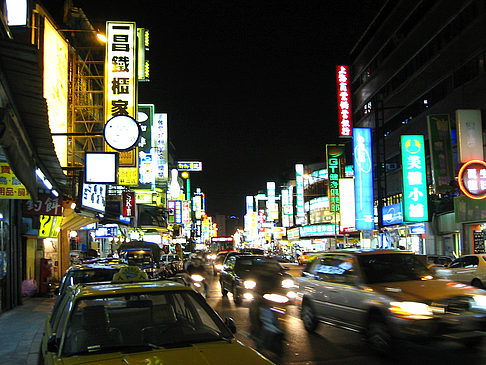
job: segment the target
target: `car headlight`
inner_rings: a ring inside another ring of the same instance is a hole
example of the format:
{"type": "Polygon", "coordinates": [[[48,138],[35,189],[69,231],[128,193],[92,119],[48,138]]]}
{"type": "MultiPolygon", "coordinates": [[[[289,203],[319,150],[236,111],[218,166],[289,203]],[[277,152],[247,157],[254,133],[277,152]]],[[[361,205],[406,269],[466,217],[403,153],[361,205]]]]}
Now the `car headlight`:
{"type": "Polygon", "coordinates": [[[287,288],[286,289],[297,287],[296,286],[295,282],[291,279],[284,279],[281,284],[283,288],[287,288]]]}
{"type": "Polygon", "coordinates": [[[223,267],[223,265],[221,264],[216,264],[215,267],[216,270],[220,271],[223,267]]]}
{"type": "Polygon", "coordinates": [[[192,274],[191,277],[192,280],[196,282],[200,282],[204,280],[204,277],[198,274],[192,274]]]}
{"type": "Polygon", "coordinates": [[[432,317],[433,315],[432,309],[427,305],[423,303],[413,302],[391,302],[389,310],[394,316],[407,319],[427,319],[432,317]]]}
{"type": "Polygon", "coordinates": [[[256,286],[256,282],[252,280],[245,280],[243,283],[244,288],[247,289],[254,289],[256,286]]]}
{"type": "Polygon", "coordinates": [[[471,304],[471,309],[476,310],[486,311],[486,295],[477,295],[473,296],[473,301],[471,304]]]}

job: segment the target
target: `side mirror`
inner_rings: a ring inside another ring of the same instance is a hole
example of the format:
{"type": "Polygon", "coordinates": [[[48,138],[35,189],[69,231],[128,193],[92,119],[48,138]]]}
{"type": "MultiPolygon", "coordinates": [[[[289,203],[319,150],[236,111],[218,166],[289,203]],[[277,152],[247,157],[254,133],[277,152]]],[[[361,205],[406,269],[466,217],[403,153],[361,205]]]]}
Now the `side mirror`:
{"type": "Polygon", "coordinates": [[[286,272],[287,271],[291,269],[288,267],[283,266],[283,268],[286,272]]]}
{"type": "Polygon", "coordinates": [[[226,317],[224,322],[226,326],[230,329],[230,330],[234,335],[237,332],[236,325],[234,321],[231,317],[226,317]]]}
{"type": "Polygon", "coordinates": [[[59,348],[59,344],[55,333],[49,336],[47,344],[47,351],[50,352],[58,352],[59,348]]]}

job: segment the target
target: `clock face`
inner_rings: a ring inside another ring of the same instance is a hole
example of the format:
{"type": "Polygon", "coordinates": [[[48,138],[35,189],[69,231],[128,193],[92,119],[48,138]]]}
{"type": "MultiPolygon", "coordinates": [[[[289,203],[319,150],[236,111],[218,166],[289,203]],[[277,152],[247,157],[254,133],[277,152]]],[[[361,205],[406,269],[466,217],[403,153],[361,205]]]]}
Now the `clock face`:
{"type": "Polygon", "coordinates": [[[127,151],[133,149],[137,145],[141,132],[140,128],[136,120],[128,116],[120,115],[112,118],[105,124],[104,131],[104,137],[107,144],[114,149],[120,151],[127,151]]]}

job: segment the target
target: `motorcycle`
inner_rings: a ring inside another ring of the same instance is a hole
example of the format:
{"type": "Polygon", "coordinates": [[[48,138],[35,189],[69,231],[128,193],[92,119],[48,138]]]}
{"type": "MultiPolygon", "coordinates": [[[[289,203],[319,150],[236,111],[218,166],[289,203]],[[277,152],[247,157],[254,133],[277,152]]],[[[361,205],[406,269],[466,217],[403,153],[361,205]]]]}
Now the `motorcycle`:
{"type": "Polygon", "coordinates": [[[279,356],[283,354],[284,349],[285,333],[284,324],[287,311],[285,307],[289,300],[287,297],[279,294],[265,293],[265,294],[256,296],[250,306],[250,335],[259,351],[264,349],[272,352],[279,356]]]}

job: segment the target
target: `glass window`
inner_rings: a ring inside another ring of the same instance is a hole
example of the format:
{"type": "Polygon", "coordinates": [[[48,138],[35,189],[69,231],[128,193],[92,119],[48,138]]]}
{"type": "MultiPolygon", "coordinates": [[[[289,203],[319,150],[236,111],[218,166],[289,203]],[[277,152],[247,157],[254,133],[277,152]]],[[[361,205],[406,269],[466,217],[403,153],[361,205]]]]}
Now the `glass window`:
{"type": "Polygon", "coordinates": [[[468,256],[464,257],[464,268],[473,268],[478,266],[479,262],[479,260],[477,256],[468,256]]]}
{"type": "Polygon", "coordinates": [[[365,277],[366,283],[373,284],[373,283],[394,282],[417,280],[422,280],[423,277],[432,275],[432,272],[426,267],[422,261],[412,254],[391,253],[389,254],[364,254],[359,256],[358,259],[361,269],[365,277]]]}
{"type": "Polygon", "coordinates": [[[330,255],[317,260],[318,261],[315,267],[315,275],[323,280],[327,281],[338,282],[344,282],[348,280],[347,278],[354,272],[353,268],[352,257],[347,256],[335,255],[330,255]]]}
{"type": "Polygon", "coordinates": [[[176,291],[172,292],[155,292],[135,294],[122,294],[99,297],[91,297],[82,299],[77,302],[67,325],[65,338],[62,350],[63,356],[71,356],[89,353],[104,353],[130,349],[133,352],[150,350],[156,346],[166,347],[171,346],[181,346],[197,343],[209,342],[232,338],[232,334],[226,327],[218,316],[201,297],[192,291],[176,291]]]}
{"type": "Polygon", "coordinates": [[[451,263],[449,267],[452,268],[460,268],[464,267],[464,262],[463,258],[458,258],[451,263]]]}

